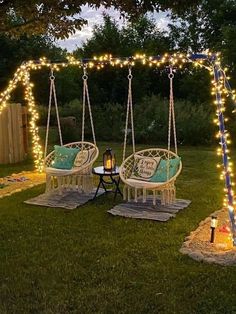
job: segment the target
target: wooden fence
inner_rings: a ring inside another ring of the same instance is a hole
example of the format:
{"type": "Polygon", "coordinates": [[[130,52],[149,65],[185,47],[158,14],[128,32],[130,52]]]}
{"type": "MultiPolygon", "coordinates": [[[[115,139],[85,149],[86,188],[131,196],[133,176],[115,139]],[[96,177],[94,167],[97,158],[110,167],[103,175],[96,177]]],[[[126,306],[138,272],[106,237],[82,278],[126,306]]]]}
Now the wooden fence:
{"type": "Polygon", "coordinates": [[[25,159],[28,149],[28,143],[27,120],[27,111],[26,107],[22,107],[21,104],[12,103],[7,105],[7,106],[0,116],[0,164],[16,163],[21,161],[25,159]]]}

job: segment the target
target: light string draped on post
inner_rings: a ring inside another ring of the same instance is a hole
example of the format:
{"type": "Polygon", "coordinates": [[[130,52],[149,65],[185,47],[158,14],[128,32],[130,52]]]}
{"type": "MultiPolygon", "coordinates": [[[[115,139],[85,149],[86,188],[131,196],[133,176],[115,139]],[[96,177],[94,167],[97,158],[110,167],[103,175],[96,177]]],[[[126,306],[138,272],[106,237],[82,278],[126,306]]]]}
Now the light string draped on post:
{"type": "Polygon", "coordinates": [[[59,113],[58,108],[57,98],[55,84],[55,78],[54,73],[52,68],[51,67],[50,77],[49,75],[50,83],[49,101],[48,108],[48,114],[47,118],[46,135],[45,142],[44,161],[47,156],[48,139],[49,135],[50,122],[51,112],[52,102],[52,98],[53,96],[55,108],[57,120],[58,128],[60,143],[61,147],[63,144],[61,128],[59,113]]]}
{"type": "Polygon", "coordinates": [[[126,114],[125,133],[124,137],[123,156],[123,162],[125,159],[126,155],[127,139],[128,133],[129,115],[129,111],[130,113],[131,130],[132,140],[132,144],[133,154],[135,154],[135,139],[134,128],[133,109],[132,88],[132,77],[133,79],[132,72],[132,68],[130,64],[129,66],[129,73],[127,77],[128,79],[128,89],[127,108],[126,114]]]}
{"type": "Polygon", "coordinates": [[[217,108],[217,112],[219,131],[219,135],[221,148],[223,171],[225,182],[226,195],[227,199],[227,204],[229,215],[231,226],[233,240],[233,244],[236,245],[236,229],[234,213],[234,199],[231,180],[231,175],[228,158],[227,139],[227,131],[225,130],[224,117],[223,113],[224,109],[224,104],[222,98],[222,85],[221,81],[222,75],[221,70],[220,63],[217,59],[213,61],[214,86],[215,91],[216,101],[215,101],[217,108]]]}
{"type": "Polygon", "coordinates": [[[235,90],[232,90],[232,89],[229,82],[228,77],[227,78],[225,71],[228,69],[226,68],[225,70],[221,69],[222,77],[223,75],[224,85],[224,93],[228,96],[230,96],[234,106],[233,114],[234,113],[236,112],[236,95],[235,90]]]}
{"type": "Polygon", "coordinates": [[[30,131],[32,135],[33,147],[33,152],[35,165],[39,172],[42,172],[44,163],[43,158],[42,148],[39,142],[40,140],[39,135],[39,131],[37,126],[36,123],[39,117],[38,113],[36,109],[35,101],[32,88],[33,88],[33,84],[30,80],[30,75],[29,70],[25,69],[24,74],[22,80],[23,84],[25,87],[25,99],[28,103],[28,112],[29,112],[31,116],[30,125],[30,131]]]}
{"type": "MultiPolygon", "coordinates": [[[[83,144],[84,141],[85,121],[85,116],[86,98],[88,107],[90,120],[92,133],[93,139],[94,144],[96,145],[96,141],[94,127],[93,118],[91,108],[90,98],[89,96],[88,85],[87,80],[88,82],[87,65],[88,64],[83,64],[83,77],[82,75],[83,83],[83,95],[82,114],[82,121],[81,140],[83,144]]],[[[82,149],[83,149],[83,145],[82,144],[82,149]]]]}

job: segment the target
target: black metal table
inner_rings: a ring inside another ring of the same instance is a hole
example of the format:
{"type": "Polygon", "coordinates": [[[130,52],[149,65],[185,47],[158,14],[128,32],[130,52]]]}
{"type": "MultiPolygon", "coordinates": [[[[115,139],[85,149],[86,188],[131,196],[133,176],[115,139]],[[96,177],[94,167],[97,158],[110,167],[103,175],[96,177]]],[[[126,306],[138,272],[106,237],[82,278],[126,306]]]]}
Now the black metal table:
{"type": "Polygon", "coordinates": [[[93,168],[93,174],[99,176],[99,183],[97,187],[96,192],[94,196],[95,199],[96,197],[100,187],[101,187],[105,190],[106,194],[108,192],[114,192],[114,199],[116,198],[117,194],[121,194],[119,195],[123,196],[121,191],[119,187],[120,180],[119,171],[119,167],[117,167],[112,171],[105,171],[103,166],[101,166],[93,168]],[[107,186],[114,186],[115,188],[115,190],[109,190],[108,191],[107,186]]]}

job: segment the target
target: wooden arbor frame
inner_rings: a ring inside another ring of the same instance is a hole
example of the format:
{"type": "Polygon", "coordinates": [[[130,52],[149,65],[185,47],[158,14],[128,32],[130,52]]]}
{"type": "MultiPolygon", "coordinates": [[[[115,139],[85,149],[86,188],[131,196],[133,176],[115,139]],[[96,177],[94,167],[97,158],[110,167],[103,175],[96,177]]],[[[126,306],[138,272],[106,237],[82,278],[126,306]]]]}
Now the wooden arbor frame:
{"type": "Polygon", "coordinates": [[[30,79],[30,71],[39,70],[44,67],[50,69],[59,70],[65,67],[71,66],[82,67],[86,64],[88,69],[94,67],[100,69],[107,65],[124,67],[125,66],[134,66],[136,62],[153,67],[161,67],[171,65],[174,67],[182,67],[187,63],[193,63],[197,66],[206,68],[212,76],[212,92],[215,96],[216,112],[217,117],[216,121],[220,130],[218,134],[220,141],[220,146],[218,154],[222,156],[222,174],[225,184],[225,190],[226,202],[225,204],[228,208],[231,225],[232,236],[234,245],[236,246],[236,226],[234,216],[235,212],[234,208],[235,204],[232,185],[232,173],[228,155],[227,140],[228,134],[225,128],[224,109],[224,95],[231,95],[234,101],[235,95],[231,89],[224,70],[221,66],[220,58],[219,54],[206,53],[194,54],[185,54],[179,53],[171,54],[167,54],[155,56],[137,55],[132,57],[114,58],[110,55],[106,55],[96,58],[79,60],[72,57],[64,62],[51,62],[44,58],[39,60],[24,62],[17,70],[12,80],[10,80],[8,87],[0,95],[0,114],[7,104],[13,91],[20,82],[25,88],[25,99],[28,104],[28,110],[31,115],[30,128],[33,140],[33,151],[36,167],[39,171],[43,171],[43,153],[38,134],[37,120],[38,116],[33,93],[33,85],[30,79]]]}

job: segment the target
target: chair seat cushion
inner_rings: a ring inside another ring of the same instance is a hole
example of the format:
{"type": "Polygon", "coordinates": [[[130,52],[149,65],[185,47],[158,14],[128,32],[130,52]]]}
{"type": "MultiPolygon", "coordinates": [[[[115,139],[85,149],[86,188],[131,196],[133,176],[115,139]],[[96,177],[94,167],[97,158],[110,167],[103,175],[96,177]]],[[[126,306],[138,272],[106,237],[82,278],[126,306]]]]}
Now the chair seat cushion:
{"type": "Polygon", "coordinates": [[[162,183],[153,182],[140,180],[129,178],[131,179],[127,179],[126,182],[133,187],[139,188],[154,189],[158,187],[158,186],[162,186],[164,184],[162,183]]]}
{"type": "Polygon", "coordinates": [[[77,171],[78,173],[78,168],[73,168],[69,170],[65,169],[59,169],[51,167],[47,167],[45,170],[46,174],[48,174],[54,176],[63,176],[72,175],[76,173],[77,171]]]}
{"type": "Polygon", "coordinates": [[[55,151],[55,155],[54,159],[51,164],[52,169],[53,168],[67,170],[71,170],[74,165],[74,161],[76,157],[76,156],[80,150],[81,149],[75,148],[67,148],[69,147],[55,145],[54,147],[55,151]]]}

